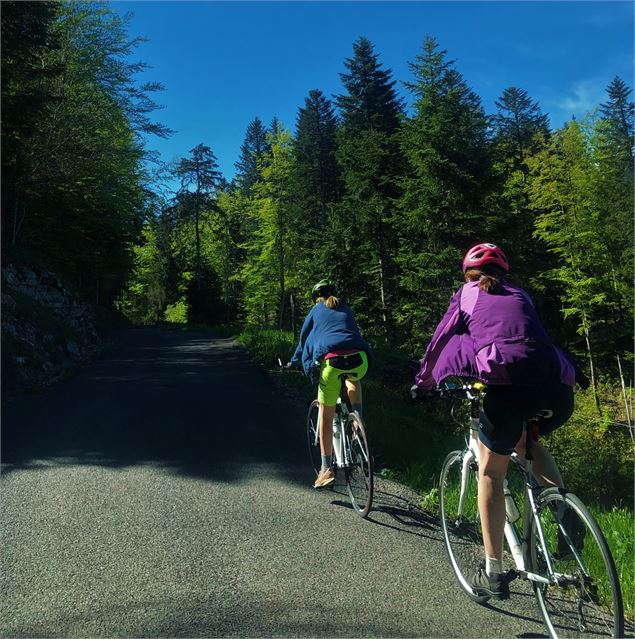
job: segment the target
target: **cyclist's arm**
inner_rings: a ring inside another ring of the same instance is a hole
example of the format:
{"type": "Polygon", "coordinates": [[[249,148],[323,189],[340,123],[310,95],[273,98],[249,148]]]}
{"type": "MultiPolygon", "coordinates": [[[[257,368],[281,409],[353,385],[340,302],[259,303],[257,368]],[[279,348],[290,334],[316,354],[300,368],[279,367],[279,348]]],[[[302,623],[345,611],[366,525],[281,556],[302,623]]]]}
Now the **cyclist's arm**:
{"type": "Polygon", "coordinates": [[[302,356],[305,344],[313,325],[313,309],[307,316],[301,329],[299,342],[291,359],[292,365],[297,365],[302,363],[302,356]]]}
{"type": "Polygon", "coordinates": [[[416,385],[421,388],[430,388],[435,386],[435,381],[432,374],[435,365],[443,349],[454,335],[464,332],[465,327],[461,317],[460,305],[459,302],[462,289],[459,289],[452,298],[446,313],[437,327],[430,343],[424,355],[419,373],[416,375],[415,380],[416,385]]]}

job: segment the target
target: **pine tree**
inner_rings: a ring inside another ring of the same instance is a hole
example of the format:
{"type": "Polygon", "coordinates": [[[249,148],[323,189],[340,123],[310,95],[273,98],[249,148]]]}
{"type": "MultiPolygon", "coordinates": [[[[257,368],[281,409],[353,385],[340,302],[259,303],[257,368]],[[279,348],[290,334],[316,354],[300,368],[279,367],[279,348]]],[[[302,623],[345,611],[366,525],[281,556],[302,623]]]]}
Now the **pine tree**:
{"type": "Polygon", "coordinates": [[[328,234],[328,207],[339,198],[341,191],[340,171],[336,158],[336,118],[330,101],[318,90],[311,90],[305,101],[305,105],[298,110],[294,147],[296,160],[295,164],[294,197],[300,213],[297,217],[300,245],[298,249],[301,261],[299,265],[303,278],[308,282],[322,279],[327,255],[322,247],[328,234]]]}
{"type": "Polygon", "coordinates": [[[492,118],[492,123],[494,130],[494,140],[499,156],[511,165],[509,169],[526,173],[527,169],[524,163],[525,156],[534,152],[537,147],[536,138],[541,135],[546,139],[549,135],[548,115],[542,113],[539,104],[530,98],[527,92],[516,87],[508,87],[496,102],[497,112],[492,118]]]}
{"type": "Polygon", "coordinates": [[[491,118],[494,156],[494,168],[499,184],[496,197],[492,198],[491,209],[496,216],[491,228],[491,238],[504,247],[513,247],[514,273],[523,284],[530,289],[534,300],[542,314],[559,313],[559,309],[542,308],[545,300],[536,284],[537,265],[540,271],[546,270],[553,259],[547,251],[544,242],[533,236],[534,214],[529,205],[526,185],[528,170],[526,159],[543,149],[548,142],[550,134],[547,115],[543,114],[538,103],[530,98],[527,92],[516,87],[506,88],[496,103],[497,111],[491,118]]]}
{"type": "Polygon", "coordinates": [[[341,80],[348,93],[336,96],[336,102],[342,116],[342,126],[347,136],[351,137],[358,133],[373,129],[389,135],[396,133],[399,127],[403,106],[395,91],[391,71],[383,69],[374,50],[373,44],[366,37],[360,37],[353,45],[353,57],[344,61],[349,73],[340,73],[341,80]]]}
{"type": "Polygon", "coordinates": [[[396,275],[394,256],[396,244],[392,220],[395,201],[399,194],[398,182],[403,166],[397,135],[403,108],[394,88],[391,71],[383,69],[370,41],[363,37],[353,44],[353,57],[344,61],[348,72],[340,74],[347,93],[335,98],[340,111],[341,127],[338,137],[337,159],[342,173],[344,188],[344,198],[330,213],[336,244],[332,249],[337,249],[336,278],[340,282],[342,290],[355,302],[358,319],[368,328],[374,328],[384,337],[390,333],[392,325],[392,294],[395,289],[396,275]]]}
{"type": "Polygon", "coordinates": [[[628,158],[631,174],[633,170],[633,160],[634,110],[634,104],[629,98],[632,91],[617,75],[612,81],[607,89],[608,101],[602,104],[600,110],[602,117],[609,123],[611,136],[614,138],[619,154],[623,160],[628,158]]]}
{"type": "Polygon", "coordinates": [[[403,181],[404,193],[400,202],[401,216],[401,242],[399,260],[403,273],[401,284],[406,294],[402,306],[401,322],[409,331],[421,338],[429,335],[445,308],[457,281],[462,253],[474,242],[486,240],[491,221],[488,215],[488,196],[492,189],[492,173],[487,131],[487,119],[477,95],[468,88],[462,77],[433,38],[427,37],[422,50],[409,65],[415,80],[404,84],[415,97],[413,117],[404,124],[401,146],[409,164],[409,173],[403,181]]]}
{"type": "Polygon", "coordinates": [[[180,178],[182,191],[189,192],[189,187],[194,187],[192,202],[192,213],[194,222],[196,247],[195,276],[195,284],[200,292],[202,285],[201,236],[200,231],[201,215],[203,208],[212,206],[212,198],[218,186],[220,175],[216,158],[211,148],[203,144],[199,144],[190,151],[191,156],[180,160],[175,171],[176,175],[180,178]]]}
{"type": "Polygon", "coordinates": [[[267,131],[260,119],[257,117],[248,125],[244,141],[241,147],[241,154],[239,160],[235,163],[236,171],[236,181],[239,187],[249,196],[253,187],[261,178],[258,166],[269,147],[266,139],[267,131]]]}
{"type": "Polygon", "coordinates": [[[535,234],[545,242],[557,259],[556,266],[543,274],[559,288],[564,319],[575,319],[577,331],[583,338],[593,385],[597,386],[597,363],[602,359],[610,365],[615,352],[625,351],[632,338],[632,304],[630,314],[630,322],[624,322],[624,316],[615,309],[620,306],[619,290],[610,274],[622,266],[613,262],[610,234],[606,232],[606,216],[607,204],[600,189],[602,168],[592,145],[593,128],[573,121],[554,136],[548,148],[527,160],[530,169],[529,192],[531,205],[537,212],[535,234]]]}

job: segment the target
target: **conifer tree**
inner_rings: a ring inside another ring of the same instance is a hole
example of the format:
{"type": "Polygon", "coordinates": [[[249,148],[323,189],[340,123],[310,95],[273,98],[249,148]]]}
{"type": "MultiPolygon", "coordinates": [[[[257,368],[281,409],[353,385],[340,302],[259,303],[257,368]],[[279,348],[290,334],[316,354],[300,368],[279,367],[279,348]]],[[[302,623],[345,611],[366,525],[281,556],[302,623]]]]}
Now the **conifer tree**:
{"type": "Polygon", "coordinates": [[[248,125],[244,141],[241,147],[241,154],[239,160],[235,163],[236,171],[236,181],[239,187],[249,196],[253,187],[260,180],[260,175],[258,165],[269,148],[266,137],[267,133],[266,129],[260,119],[257,117],[248,125]]]}
{"type": "Polygon", "coordinates": [[[195,285],[200,293],[202,285],[201,240],[201,214],[204,208],[213,207],[212,198],[217,188],[220,177],[216,158],[211,148],[203,144],[199,144],[190,151],[191,157],[180,159],[175,172],[181,181],[181,190],[192,196],[187,198],[190,205],[185,210],[191,210],[194,223],[196,248],[195,271],[195,285]],[[190,192],[190,186],[195,190],[190,192]]]}
{"type": "Polygon", "coordinates": [[[353,56],[344,62],[349,73],[339,73],[347,93],[336,96],[336,103],[340,110],[343,130],[348,137],[372,129],[391,135],[398,130],[403,106],[394,89],[396,81],[392,80],[392,74],[390,70],[383,69],[372,43],[365,37],[360,37],[353,45],[353,56]]]}
{"type": "MultiPolygon", "coordinates": [[[[527,160],[531,173],[528,187],[531,205],[537,212],[535,232],[546,244],[557,259],[557,265],[543,274],[554,283],[560,295],[564,319],[573,318],[578,333],[583,339],[592,380],[595,388],[598,379],[597,366],[600,359],[610,366],[615,353],[627,351],[632,335],[632,303],[629,322],[616,308],[623,307],[620,291],[611,275],[622,266],[613,262],[614,252],[609,243],[617,238],[609,233],[606,224],[607,203],[600,188],[602,167],[592,145],[593,127],[573,121],[554,136],[548,148],[527,160]]],[[[632,241],[632,224],[628,239],[619,241],[623,248],[632,241]]],[[[627,279],[632,294],[632,274],[627,279]]]]}
{"type": "Polygon", "coordinates": [[[546,270],[553,261],[544,244],[540,239],[533,237],[534,213],[529,205],[526,185],[528,170],[526,159],[541,150],[548,141],[550,134],[547,115],[543,114],[537,102],[531,99],[527,92],[516,87],[508,87],[496,102],[497,111],[491,118],[494,158],[494,169],[498,181],[497,192],[491,203],[491,209],[496,217],[491,227],[492,239],[504,247],[513,247],[514,272],[525,287],[530,288],[534,301],[543,315],[559,314],[559,308],[544,308],[545,299],[536,285],[537,272],[546,270]]]}
{"type": "Polygon", "coordinates": [[[487,131],[487,119],[477,95],[469,89],[462,77],[433,38],[427,37],[422,51],[409,66],[415,79],[404,84],[415,97],[413,117],[405,123],[402,138],[402,148],[409,164],[407,177],[403,180],[404,193],[401,199],[401,242],[399,259],[403,272],[401,282],[405,295],[402,304],[401,322],[417,337],[427,336],[442,314],[457,280],[462,252],[472,243],[486,239],[492,220],[488,214],[488,196],[492,188],[492,173],[487,131]]]}
{"type": "Polygon", "coordinates": [[[278,327],[282,327],[289,284],[293,285],[295,268],[293,262],[298,238],[294,232],[292,186],[294,165],[293,146],[291,134],[278,123],[277,134],[269,133],[268,140],[271,150],[263,157],[262,180],[256,185],[253,196],[245,211],[250,218],[247,222],[248,232],[245,245],[245,259],[241,275],[245,295],[244,300],[247,316],[250,321],[267,324],[275,319],[278,327]]]}
{"type": "Polygon", "coordinates": [[[344,61],[348,72],[340,74],[347,93],[337,96],[336,101],[340,110],[341,128],[338,137],[337,159],[341,169],[345,191],[343,199],[331,212],[333,231],[339,245],[336,277],[340,282],[345,293],[359,305],[356,311],[361,322],[387,336],[392,326],[392,294],[395,288],[396,274],[394,259],[396,244],[393,222],[394,203],[399,194],[398,181],[403,165],[397,135],[403,108],[394,88],[391,71],[383,69],[372,44],[367,38],[362,37],[353,44],[353,57],[344,61]]]}
{"type": "Polygon", "coordinates": [[[615,143],[616,149],[622,161],[627,160],[632,175],[633,165],[634,106],[633,102],[629,97],[632,91],[621,78],[616,76],[612,81],[607,89],[608,101],[600,105],[600,113],[609,125],[609,132],[615,143]]]}
{"type": "Polygon", "coordinates": [[[302,277],[309,281],[322,279],[327,255],[324,249],[324,245],[329,237],[329,228],[328,207],[339,198],[341,191],[340,171],[336,158],[336,118],[330,101],[318,90],[311,90],[305,100],[305,105],[298,110],[294,145],[295,159],[294,197],[298,211],[297,221],[300,244],[298,250],[301,260],[302,277]]]}
{"type": "Polygon", "coordinates": [[[509,164],[512,171],[528,172],[524,163],[525,156],[536,150],[537,146],[536,137],[541,135],[545,140],[549,135],[548,115],[542,113],[540,107],[537,102],[532,100],[526,91],[515,87],[509,87],[503,91],[502,95],[496,102],[497,111],[492,118],[492,123],[494,131],[494,140],[498,155],[509,164]]]}

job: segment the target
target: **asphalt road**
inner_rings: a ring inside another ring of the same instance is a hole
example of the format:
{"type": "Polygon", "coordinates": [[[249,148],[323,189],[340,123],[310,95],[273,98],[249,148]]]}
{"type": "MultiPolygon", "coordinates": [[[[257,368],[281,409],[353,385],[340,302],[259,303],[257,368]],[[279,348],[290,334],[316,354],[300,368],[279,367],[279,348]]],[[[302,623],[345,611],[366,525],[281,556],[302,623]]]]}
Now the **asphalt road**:
{"type": "Polygon", "coordinates": [[[279,396],[271,379],[261,373],[234,342],[197,333],[150,329],[128,330],[96,361],[74,378],[40,394],[11,400],[2,409],[0,632],[1,637],[545,637],[531,593],[515,581],[510,601],[486,607],[469,602],[454,582],[437,522],[418,508],[416,496],[397,484],[380,481],[372,518],[364,522],[351,511],[343,486],[323,493],[313,490],[304,437],[305,406],[279,396]]]}

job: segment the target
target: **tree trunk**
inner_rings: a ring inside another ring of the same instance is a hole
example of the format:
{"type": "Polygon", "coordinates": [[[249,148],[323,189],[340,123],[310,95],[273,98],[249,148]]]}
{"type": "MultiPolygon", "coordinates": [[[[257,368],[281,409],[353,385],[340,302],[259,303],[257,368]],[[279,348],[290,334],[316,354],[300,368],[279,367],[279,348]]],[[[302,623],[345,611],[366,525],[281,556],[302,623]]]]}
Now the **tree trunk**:
{"type": "Polygon", "coordinates": [[[590,369],[591,385],[592,386],[594,399],[598,413],[601,414],[599,397],[597,391],[597,384],[594,361],[590,344],[590,335],[586,319],[586,315],[583,315],[583,327],[590,369]]]}
{"type": "Polygon", "coordinates": [[[380,286],[380,294],[382,313],[382,319],[385,327],[387,323],[386,306],[384,285],[383,265],[381,256],[378,257],[378,262],[380,286]]]}

